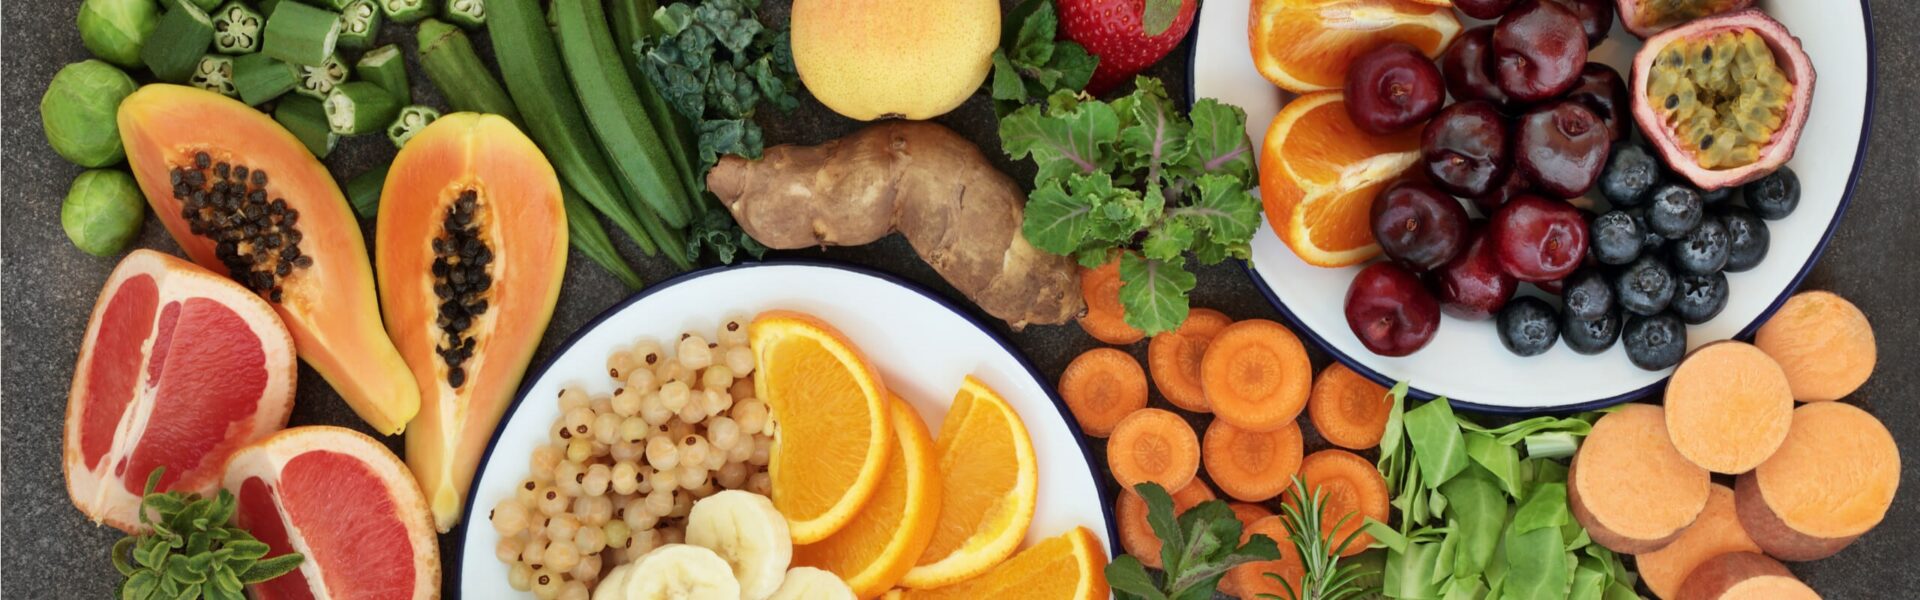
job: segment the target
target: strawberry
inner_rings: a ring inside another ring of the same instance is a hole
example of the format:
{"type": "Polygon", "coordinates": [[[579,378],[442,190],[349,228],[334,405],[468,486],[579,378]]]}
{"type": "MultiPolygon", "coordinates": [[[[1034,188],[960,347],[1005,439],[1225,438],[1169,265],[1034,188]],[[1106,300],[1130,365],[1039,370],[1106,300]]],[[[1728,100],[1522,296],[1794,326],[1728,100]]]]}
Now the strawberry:
{"type": "Polygon", "coordinates": [[[1192,26],[1196,10],[1195,0],[1058,0],[1060,19],[1066,37],[1081,45],[1090,53],[1099,57],[1099,64],[1086,89],[1090,93],[1097,96],[1128,80],[1162,58],[1180,43],[1192,26]],[[1179,1],[1176,16],[1171,26],[1157,36],[1147,36],[1142,19],[1147,2],[1168,2],[1179,1]]]}

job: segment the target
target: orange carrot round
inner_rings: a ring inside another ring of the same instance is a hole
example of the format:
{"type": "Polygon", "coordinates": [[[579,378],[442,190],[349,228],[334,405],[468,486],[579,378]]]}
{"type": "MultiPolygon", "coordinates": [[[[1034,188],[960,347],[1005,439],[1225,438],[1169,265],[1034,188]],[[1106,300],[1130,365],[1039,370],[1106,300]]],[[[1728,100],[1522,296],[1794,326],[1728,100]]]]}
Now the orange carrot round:
{"type": "MultiPolygon", "coordinates": [[[[1351,535],[1355,536],[1340,556],[1352,556],[1365,550],[1374,540],[1360,529],[1367,517],[1384,523],[1389,519],[1390,500],[1386,483],[1372,462],[1348,451],[1337,449],[1325,449],[1306,456],[1300,467],[1300,476],[1310,495],[1316,491],[1323,496],[1322,533],[1337,543],[1351,535]]],[[[1297,495],[1289,490],[1283,500],[1290,505],[1302,506],[1297,495]]]]}
{"type": "Polygon", "coordinates": [[[1148,408],[1136,411],[1121,420],[1112,431],[1107,443],[1107,458],[1111,473],[1122,488],[1131,491],[1138,483],[1153,482],[1168,490],[1179,490],[1192,481],[1199,467],[1200,451],[1198,440],[1193,428],[1179,415],[1163,409],[1148,408]]]}
{"type": "Polygon", "coordinates": [[[1748,472],[1772,455],[1785,439],[1792,421],[1793,395],[1786,376],[1771,357],[1754,346],[1738,341],[1720,341],[1701,347],[1689,354],[1671,376],[1664,396],[1666,424],[1675,448],[1691,462],[1714,473],[1733,474],[1748,472]]]}
{"type": "Polygon", "coordinates": [[[1258,502],[1273,498],[1286,489],[1301,463],[1303,452],[1302,434],[1297,424],[1291,423],[1273,432],[1255,432],[1245,430],[1216,418],[1208,427],[1203,440],[1202,454],[1207,474],[1228,495],[1241,501],[1258,502]]]}
{"type": "Polygon", "coordinates": [[[1115,259],[1096,269],[1084,270],[1081,274],[1081,289],[1087,310],[1077,321],[1089,335],[1102,342],[1115,345],[1128,345],[1138,341],[1144,337],[1144,333],[1126,322],[1124,308],[1120,301],[1119,294],[1122,283],[1119,272],[1119,261],[1115,259]]]}
{"type": "Polygon", "coordinates": [[[1846,397],[1866,382],[1876,364],[1877,352],[1872,328],[1865,315],[1854,305],[1840,296],[1824,291],[1809,291],[1792,296],[1756,333],[1755,344],[1778,362],[1787,376],[1795,398],[1805,402],[1830,401],[1846,397]]]}
{"type": "Polygon", "coordinates": [[[1313,385],[1307,408],[1312,425],[1323,437],[1336,446],[1356,450],[1369,449],[1378,446],[1383,436],[1392,404],[1387,398],[1388,389],[1355,372],[1343,364],[1336,362],[1323,369],[1313,385]]]}
{"type": "Polygon", "coordinates": [[[1217,333],[1204,353],[1201,368],[1201,381],[1207,400],[1219,418],[1249,431],[1274,431],[1292,423],[1306,405],[1312,380],[1311,363],[1304,347],[1296,336],[1284,326],[1270,320],[1254,319],[1234,323],[1217,333]]]}
{"type": "Polygon", "coordinates": [[[1711,482],[1709,472],[1687,460],[1672,444],[1662,406],[1635,403],[1627,404],[1598,420],[1575,454],[1569,470],[1567,488],[1569,505],[1577,521],[1587,530],[1593,541],[1617,552],[1633,554],[1655,551],[1665,546],[1696,520],[1708,501],[1711,482]]]}
{"type": "Polygon", "coordinates": [[[1107,437],[1122,418],[1146,406],[1148,399],[1146,374],[1132,355],[1114,348],[1095,348],[1076,357],[1063,372],[1057,389],[1085,434],[1096,437],[1107,437]]]}
{"type": "MultiPolygon", "coordinates": [[[[1245,533],[1256,521],[1275,515],[1272,511],[1258,504],[1242,502],[1230,503],[1231,510],[1242,525],[1243,539],[1251,536],[1245,533]]],[[[1217,588],[1219,592],[1229,596],[1240,598],[1246,597],[1236,584],[1235,578],[1228,576],[1221,579],[1217,588]]],[[[1285,540],[1276,540],[1276,544],[1282,544],[1283,549],[1290,547],[1285,544],[1285,540]]]]}
{"type": "MultiPolygon", "coordinates": [[[[1122,547],[1126,553],[1132,555],[1151,568],[1163,568],[1161,557],[1162,542],[1153,532],[1149,523],[1147,505],[1139,495],[1130,492],[1118,494],[1115,512],[1122,547]]],[[[1201,481],[1197,480],[1171,495],[1176,515],[1215,498],[1212,491],[1201,481]]]]}
{"type": "Polygon", "coordinates": [[[1290,597],[1281,582],[1268,574],[1275,574],[1285,579],[1286,585],[1298,592],[1305,570],[1299,554],[1291,544],[1285,523],[1280,516],[1270,516],[1259,519],[1243,530],[1241,544],[1245,543],[1255,534],[1263,534],[1273,539],[1280,548],[1281,559],[1248,563],[1232,568],[1223,580],[1223,588],[1231,586],[1241,598],[1263,598],[1269,595],[1280,598],[1290,597]]]}
{"type": "Polygon", "coordinates": [[[1176,330],[1155,336],[1149,342],[1148,361],[1155,386],[1168,401],[1185,410],[1201,413],[1213,412],[1200,383],[1200,366],[1206,348],[1217,333],[1232,323],[1231,318],[1218,311],[1201,308],[1190,309],[1186,320],[1176,330]]]}

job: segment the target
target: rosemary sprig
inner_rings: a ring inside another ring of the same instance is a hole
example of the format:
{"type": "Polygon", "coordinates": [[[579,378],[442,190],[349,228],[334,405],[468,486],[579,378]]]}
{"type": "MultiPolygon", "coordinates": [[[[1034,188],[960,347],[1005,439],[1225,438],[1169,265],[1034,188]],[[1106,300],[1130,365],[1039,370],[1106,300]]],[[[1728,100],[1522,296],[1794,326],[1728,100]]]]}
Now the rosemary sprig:
{"type": "Polygon", "coordinates": [[[139,517],[149,534],[122,538],[111,548],[113,566],[125,577],[116,593],[121,600],[176,599],[243,600],[243,586],[273,579],[297,568],[304,559],[300,553],[291,552],[270,558],[264,557],[271,549],[244,530],[226,525],[237,509],[235,496],[223,489],[212,500],[178,492],[155,493],[164,468],[153,470],[146,483],[139,517]]]}
{"type": "Polygon", "coordinates": [[[1331,537],[1356,516],[1353,512],[1340,516],[1331,528],[1322,528],[1327,498],[1318,486],[1309,493],[1302,479],[1296,475],[1292,480],[1294,497],[1307,499],[1304,503],[1289,503],[1282,506],[1282,521],[1288,531],[1290,540],[1301,558],[1304,573],[1298,590],[1280,574],[1267,572],[1266,576],[1280,582],[1288,596],[1284,598],[1270,594],[1261,594],[1262,598],[1273,600],[1340,600],[1360,594],[1362,590],[1353,582],[1364,574],[1357,564],[1339,564],[1341,556],[1360,533],[1358,528],[1336,541],[1331,537]]]}

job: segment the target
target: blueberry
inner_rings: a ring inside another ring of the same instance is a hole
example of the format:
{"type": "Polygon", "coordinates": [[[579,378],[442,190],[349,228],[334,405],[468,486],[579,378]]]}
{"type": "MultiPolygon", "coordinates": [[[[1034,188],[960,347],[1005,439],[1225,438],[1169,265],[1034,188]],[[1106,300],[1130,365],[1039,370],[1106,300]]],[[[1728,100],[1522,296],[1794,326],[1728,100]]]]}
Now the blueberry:
{"type": "Polygon", "coordinates": [[[1643,256],[1620,272],[1615,281],[1615,298],[1623,308],[1640,315],[1652,315],[1664,311],[1671,302],[1676,290],[1674,274],[1664,262],[1653,256],[1643,256]]]}
{"type": "Polygon", "coordinates": [[[1564,281],[1562,293],[1563,301],[1563,310],[1577,320],[1594,320],[1612,312],[1614,301],[1614,291],[1603,275],[1596,269],[1582,269],[1564,281]]]}
{"type": "Polygon", "coordinates": [[[1641,253],[1652,252],[1665,244],[1666,238],[1653,231],[1648,221],[1647,215],[1648,211],[1647,207],[1635,207],[1627,210],[1628,214],[1636,223],[1642,235],[1641,253]]]}
{"type": "Polygon", "coordinates": [[[1679,318],[1669,313],[1661,313],[1653,316],[1630,315],[1627,319],[1622,334],[1622,339],[1629,359],[1634,365],[1649,371],[1663,370],[1677,365],[1685,355],[1687,343],[1685,326],[1679,318]]]}
{"type": "Polygon", "coordinates": [[[1706,274],[1683,274],[1678,278],[1676,294],[1670,306],[1672,312],[1687,324],[1694,325],[1705,323],[1721,312],[1727,304],[1729,293],[1728,281],[1723,273],[1715,273],[1706,274]]]}
{"type": "Polygon", "coordinates": [[[1653,232],[1667,239],[1678,239],[1699,225],[1703,221],[1704,205],[1698,192],[1687,186],[1676,184],[1666,184],[1655,190],[1647,214],[1648,224],[1653,232]]]}
{"type": "Polygon", "coordinates": [[[1791,169],[1784,166],[1778,170],[1762,178],[1745,185],[1743,189],[1747,205],[1762,218],[1769,220],[1778,220],[1789,216],[1797,207],[1801,194],[1799,178],[1791,169]]]}
{"type": "Polygon", "coordinates": [[[1765,222],[1751,211],[1737,207],[1727,207],[1721,219],[1729,241],[1729,255],[1725,270],[1731,272],[1741,272],[1749,270],[1760,264],[1767,254],[1770,240],[1768,227],[1765,222]]]}
{"type": "Polygon", "coordinates": [[[1590,225],[1590,249],[1595,260],[1604,264],[1619,265],[1631,262],[1640,255],[1645,238],[1640,222],[1634,219],[1631,214],[1617,210],[1596,217],[1590,225]]]}
{"type": "Polygon", "coordinates": [[[1729,258],[1729,236],[1722,221],[1718,219],[1706,219],[1690,233],[1670,245],[1673,265],[1682,271],[1698,274],[1713,273],[1718,272],[1725,268],[1729,258]]]}
{"type": "Polygon", "coordinates": [[[1497,317],[1497,328],[1503,345],[1514,354],[1524,357],[1535,356],[1546,352],[1555,344],[1559,336],[1559,325],[1553,308],[1544,300],[1531,296],[1522,296],[1514,299],[1501,309],[1497,317]]]}
{"type": "Polygon", "coordinates": [[[1622,321],[1618,312],[1608,312],[1597,319],[1589,320],[1581,320],[1573,318],[1570,313],[1563,313],[1561,324],[1562,335],[1568,347],[1578,353],[1585,355],[1592,355],[1601,353],[1612,347],[1620,337],[1622,321]]]}
{"type": "Polygon", "coordinates": [[[1616,146],[1600,179],[1599,186],[1603,195],[1615,208],[1624,208],[1639,205],[1645,201],[1648,193],[1661,181],[1661,165],[1643,146],[1628,143],[1616,146]]]}
{"type": "Polygon", "coordinates": [[[1701,195],[1703,202],[1709,206],[1714,206],[1722,204],[1730,198],[1734,190],[1733,186],[1710,191],[1703,191],[1701,195]]]}

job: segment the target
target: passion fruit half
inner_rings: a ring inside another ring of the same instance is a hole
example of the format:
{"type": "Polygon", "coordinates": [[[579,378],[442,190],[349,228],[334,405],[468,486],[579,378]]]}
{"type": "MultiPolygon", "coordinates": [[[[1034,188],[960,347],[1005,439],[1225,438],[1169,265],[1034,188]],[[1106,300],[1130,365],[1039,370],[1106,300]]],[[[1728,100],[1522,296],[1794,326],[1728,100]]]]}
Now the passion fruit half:
{"type": "Polygon", "coordinates": [[[1640,128],[1670,168],[1703,190],[1712,191],[1749,182],[1776,170],[1792,157],[1808,114],[1817,76],[1800,43],[1783,25],[1755,8],[1701,19],[1651,37],[1635,57],[1632,83],[1633,113],[1640,128]]]}
{"type": "Polygon", "coordinates": [[[1624,27],[1633,34],[1644,39],[1693,20],[1714,15],[1747,9],[1753,4],[1753,0],[1616,0],[1619,17],[1624,27]]]}

